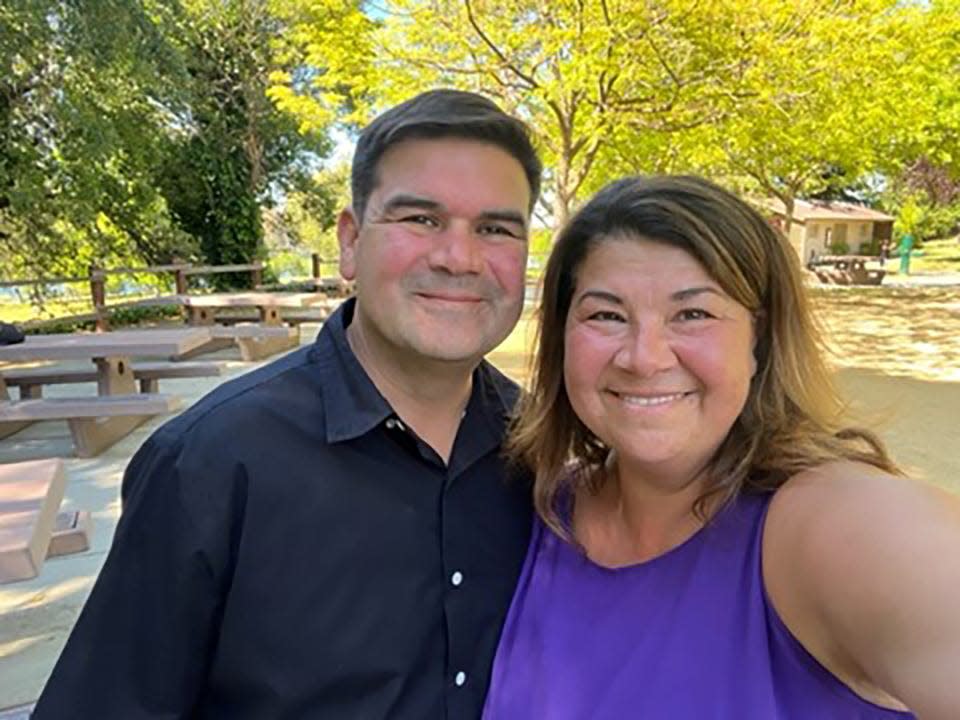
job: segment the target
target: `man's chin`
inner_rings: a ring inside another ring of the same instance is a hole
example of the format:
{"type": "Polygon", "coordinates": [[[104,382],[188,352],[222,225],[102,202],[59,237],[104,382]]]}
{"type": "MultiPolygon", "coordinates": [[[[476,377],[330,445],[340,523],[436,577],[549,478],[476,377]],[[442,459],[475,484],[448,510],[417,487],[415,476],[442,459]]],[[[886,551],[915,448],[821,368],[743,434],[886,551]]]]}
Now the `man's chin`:
{"type": "Polygon", "coordinates": [[[437,336],[427,339],[417,344],[416,351],[426,360],[442,363],[469,365],[476,365],[495,345],[490,348],[489,343],[478,343],[474,341],[466,342],[459,342],[449,334],[445,336],[437,336]]]}

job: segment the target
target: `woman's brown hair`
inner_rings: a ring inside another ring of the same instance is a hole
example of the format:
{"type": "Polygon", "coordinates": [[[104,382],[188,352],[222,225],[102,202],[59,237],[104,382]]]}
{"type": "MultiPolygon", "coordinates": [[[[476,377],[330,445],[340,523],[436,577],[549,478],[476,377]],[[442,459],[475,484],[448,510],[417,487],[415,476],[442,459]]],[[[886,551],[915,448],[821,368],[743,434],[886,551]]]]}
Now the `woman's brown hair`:
{"type": "Polygon", "coordinates": [[[561,536],[571,537],[559,501],[582,486],[595,493],[603,483],[608,448],[575,416],[563,383],[565,326],[581,265],[594,247],[613,238],[641,238],[681,248],[697,259],[724,291],[756,317],[756,369],[746,404],[711,462],[705,491],[693,508],[703,519],[743,491],[772,491],[798,472],[837,459],[859,460],[890,472],[899,472],[880,440],[872,432],[842,425],[843,407],[826,366],[822,341],[804,287],[797,254],[760,214],[735,195],[703,179],[686,175],[624,178],[605,187],[574,215],[559,235],[546,267],[538,316],[539,324],[530,387],[507,443],[512,459],[531,466],[535,472],[534,503],[543,520],[561,536]]]}

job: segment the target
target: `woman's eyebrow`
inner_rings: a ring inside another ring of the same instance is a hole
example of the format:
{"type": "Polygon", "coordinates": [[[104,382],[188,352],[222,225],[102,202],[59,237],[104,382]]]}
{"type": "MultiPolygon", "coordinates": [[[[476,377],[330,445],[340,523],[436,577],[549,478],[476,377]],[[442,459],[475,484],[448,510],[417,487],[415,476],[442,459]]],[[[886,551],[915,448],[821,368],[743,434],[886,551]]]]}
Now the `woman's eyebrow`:
{"type": "Polygon", "coordinates": [[[713,286],[697,286],[676,291],[670,295],[672,301],[683,301],[702,294],[713,294],[722,298],[726,296],[717,288],[713,286]]]}
{"type": "Polygon", "coordinates": [[[579,305],[588,299],[594,299],[603,301],[618,305],[623,305],[623,300],[617,295],[608,291],[596,289],[589,289],[581,293],[577,300],[576,304],[579,305]]]}

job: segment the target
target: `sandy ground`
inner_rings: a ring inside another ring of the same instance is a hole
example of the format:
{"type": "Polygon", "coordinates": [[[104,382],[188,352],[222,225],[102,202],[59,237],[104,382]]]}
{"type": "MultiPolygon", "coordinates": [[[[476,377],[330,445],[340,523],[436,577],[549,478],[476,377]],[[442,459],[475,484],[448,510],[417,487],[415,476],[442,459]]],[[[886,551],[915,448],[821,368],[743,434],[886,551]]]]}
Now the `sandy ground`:
{"type": "MultiPolygon", "coordinates": [[[[817,315],[824,319],[840,386],[851,400],[853,411],[887,438],[896,457],[917,477],[960,491],[960,454],[956,452],[960,414],[960,285],[948,287],[904,287],[854,291],[839,288],[816,292],[817,315]]],[[[70,459],[70,439],[65,423],[40,423],[0,443],[0,463],[52,454],[65,455],[69,482],[64,507],[92,510],[96,527],[90,552],[48,561],[37,579],[0,586],[0,709],[33,701],[39,693],[104,560],[119,514],[119,485],[123,469],[136,448],[162,421],[153,421],[95,459],[70,459]]],[[[189,403],[209,390],[218,379],[165,380],[162,390],[183,395],[189,403]]],[[[492,360],[514,376],[523,378],[525,357],[512,349],[492,354],[492,360]]],[[[252,369],[231,349],[208,357],[228,361],[227,377],[252,369]]],[[[303,325],[303,342],[311,342],[317,326],[303,325]]],[[[79,391],[75,388],[57,388],[57,394],[79,391]]]]}

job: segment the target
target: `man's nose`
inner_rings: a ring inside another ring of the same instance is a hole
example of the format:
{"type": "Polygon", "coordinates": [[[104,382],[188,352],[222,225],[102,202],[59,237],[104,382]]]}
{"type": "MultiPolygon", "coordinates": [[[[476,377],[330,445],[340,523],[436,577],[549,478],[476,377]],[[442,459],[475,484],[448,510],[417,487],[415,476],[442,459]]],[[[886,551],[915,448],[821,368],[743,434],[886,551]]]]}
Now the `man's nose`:
{"type": "Polygon", "coordinates": [[[471,274],[478,273],[482,270],[483,262],[483,238],[476,233],[469,225],[458,223],[452,223],[437,234],[434,245],[429,256],[429,262],[432,268],[445,270],[452,274],[471,274]]]}

